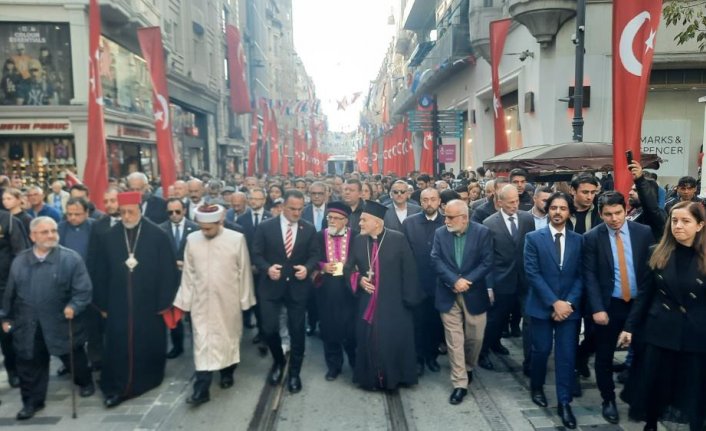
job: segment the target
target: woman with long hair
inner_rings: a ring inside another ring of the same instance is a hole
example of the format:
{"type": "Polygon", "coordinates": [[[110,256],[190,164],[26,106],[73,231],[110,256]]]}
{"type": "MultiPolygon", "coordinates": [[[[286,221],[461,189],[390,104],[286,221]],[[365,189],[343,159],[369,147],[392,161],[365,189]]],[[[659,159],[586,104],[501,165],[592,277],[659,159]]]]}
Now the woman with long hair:
{"type": "Polygon", "coordinates": [[[646,422],[644,430],[657,430],[657,420],[670,411],[670,419],[688,423],[691,431],[703,430],[706,413],[706,235],[704,231],[706,216],[703,205],[699,202],[684,201],[674,206],[670,212],[668,223],[661,240],[654,250],[649,261],[650,275],[646,284],[638,295],[619,341],[621,345],[630,345],[634,338],[636,355],[623,396],[630,405],[629,415],[632,419],[646,422]]]}
{"type": "Polygon", "coordinates": [[[284,195],[284,191],[283,187],[279,184],[271,184],[268,189],[267,197],[265,205],[266,210],[270,211],[272,207],[275,200],[282,197],[284,195]]]}
{"type": "Polygon", "coordinates": [[[367,182],[362,182],[361,199],[366,200],[375,200],[372,186],[369,182],[365,181],[367,182]]]}
{"type": "Polygon", "coordinates": [[[30,225],[32,218],[28,213],[23,210],[22,201],[22,193],[20,190],[13,188],[8,188],[4,190],[2,197],[2,202],[5,209],[22,222],[27,237],[29,237],[30,225]]]}

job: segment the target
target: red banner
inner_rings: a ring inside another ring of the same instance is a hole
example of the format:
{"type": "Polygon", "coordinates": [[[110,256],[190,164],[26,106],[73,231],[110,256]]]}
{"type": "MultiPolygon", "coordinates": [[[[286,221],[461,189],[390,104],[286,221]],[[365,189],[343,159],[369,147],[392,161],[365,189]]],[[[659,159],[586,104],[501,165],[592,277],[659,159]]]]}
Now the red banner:
{"type": "Polygon", "coordinates": [[[285,130],[283,135],[282,144],[282,149],[281,164],[280,173],[284,175],[288,174],[290,172],[289,163],[289,135],[287,130],[285,130]]]}
{"type": "Polygon", "coordinates": [[[162,187],[165,192],[176,180],[174,152],[172,141],[172,133],[170,117],[169,98],[164,62],[164,54],[160,27],[138,28],[137,34],[142,53],[150,73],[153,89],[153,110],[155,121],[155,126],[159,167],[162,187]]]}
{"type": "Polygon", "coordinates": [[[245,57],[240,34],[238,28],[232,25],[226,25],[226,32],[227,51],[228,65],[228,72],[230,92],[230,105],[232,112],[239,114],[250,113],[251,109],[250,99],[246,76],[245,57]]]}
{"type": "Polygon", "coordinates": [[[102,87],[99,70],[101,50],[100,44],[101,28],[100,8],[97,0],[90,0],[89,9],[89,80],[88,103],[88,114],[87,157],[83,177],[85,183],[93,197],[92,201],[99,210],[104,210],[103,196],[108,186],[107,152],[104,125],[104,119],[102,87]]]}
{"type": "Polygon", "coordinates": [[[271,147],[270,156],[270,164],[269,175],[276,175],[280,173],[280,155],[279,132],[276,120],[274,111],[270,111],[270,143],[271,147]]]}
{"type": "Polygon", "coordinates": [[[251,121],[250,142],[248,156],[248,160],[247,175],[252,176],[255,174],[256,168],[258,144],[258,124],[257,113],[253,112],[251,115],[251,121]]]}
{"type": "Polygon", "coordinates": [[[293,134],[294,156],[294,176],[303,176],[306,169],[305,166],[305,149],[303,145],[303,139],[301,138],[299,130],[293,129],[292,136],[293,134]]]}
{"type": "Polygon", "coordinates": [[[614,167],[615,189],[627,197],[632,184],[632,178],[627,168],[626,151],[631,149],[635,160],[640,160],[641,126],[654,51],[654,43],[662,9],[662,0],[629,1],[625,0],[614,0],[613,5],[612,52],[613,100],[613,136],[614,152],[613,157],[614,167]]]}
{"type": "Polygon", "coordinates": [[[508,145],[505,122],[505,117],[501,102],[501,99],[498,68],[502,58],[506,38],[511,23],[511,19],[501,19],[503,20],[491,21],[489,31],[491,58],[491,72],[493,99],[494,124],[495,134],[495,155],[501,154],[508,151],[508,145]]]}
{"type": "Polygon", "coordinates": [[[433,132],[423,132],[423,139],[421,155],[420,166],[420,172],[425,173],[429,175],[433,175],[434,168],[433,167],[433,150],[434,146],[433,137],[433,132]]]}
{"type": "Polygon", "coordinates": [[[405,117],[404,124],[403,149],[403,154],[405,154],[404,171],[404,175],[410,172],[415,170],[415,157],[412,142],[412,134],[408,126],[408,118],[405,117]]]}

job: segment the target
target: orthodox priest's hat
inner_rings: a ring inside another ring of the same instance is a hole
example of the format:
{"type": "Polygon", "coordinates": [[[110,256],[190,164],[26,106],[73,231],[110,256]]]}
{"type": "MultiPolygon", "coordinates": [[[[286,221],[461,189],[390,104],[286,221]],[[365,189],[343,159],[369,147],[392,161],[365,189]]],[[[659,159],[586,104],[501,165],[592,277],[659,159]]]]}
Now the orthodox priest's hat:
{"type": "Polygon", "coordinates": [[[124,192],[118,193],[118,202],[119,206],[130,205],[140,205],[142,200],[142,193],[135,191],[128,192],[124,192]]]}
{"type": "Polygon", "coordinates": [[[339,201],[335,201],[327,204],[326,209],[326,213],[333,212],[339,214],[347,218],[351,215],[351,211],[350,207],[344,203],[339,201]]]}
{"type": "Polygon", "coordinates": [[[384,219],[385,214],[389,208],[375,201],[367,200],[364,205],[362,212],[369,214],[380,219],[384,219]]]}

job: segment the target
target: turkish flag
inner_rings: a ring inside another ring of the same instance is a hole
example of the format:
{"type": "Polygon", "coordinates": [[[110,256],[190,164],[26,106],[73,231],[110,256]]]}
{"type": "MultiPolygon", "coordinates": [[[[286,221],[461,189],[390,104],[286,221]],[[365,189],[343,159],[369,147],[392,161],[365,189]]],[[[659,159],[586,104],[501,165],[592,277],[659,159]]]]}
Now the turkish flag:
{"type": "Polygon", "coordinates": [[[404,173],[405,175],[410,172],[415,170],[415,157],[413,148],[412,143],[412,134],[408,126],[408,119],[409,118],[405,117],[404,126],[404,142],[403,140],[405,159],[405,166],[404,173]]]}
{"type": "Polygon", "coordinates": [[[159,167],[162,187],[165,192],[176,180],[175,163],[170,116],[169,99],[164,61],[164,54],[160,27],[138,28],[137,33],[139,43],[150,74],[153,90],[153,111],[154,115],[159,167]]]}
{"type": "Polygon", "coordinates": [[[275,175],[279,174],[280,164],[279,133],[274,111],[270,111],[270,143],[271,147],[270,156],[270,174],[275,175]]]}
{"type": "Polygon", "coordinates": [[[101,20],[98,0],[90,0],[89,9],[89,80],[88,103],[88,136],[87,157],[83,175],[85,183],[94,198],[94,203],[99,210],[104,210],[103,196],[108,186],[107,152],[104,125],[104,113],[103,108],[102,85],[99,71],[101,51],[100,41],[101,31],[101,20]]]}
{"type": "Polygon", "coordinates": [[[372,140],[373,145],[373,149],[371,154],[371,158],[372,174],[379,174],[380,172],[379,149],[379,142],[375,139],[372,140]]]}
{"type": "Polygon", "coordinates": [[[363,173],[367,173],[367,163],[368,159],[367,152],[367,145],[359,149],[356,154],[357,168],[358,172],[363,173]]]}
{"type": "Polygon", "coordinates": [[[289,137],[288,130],[285,129],[283,136],[282,143],[282,149],[281,164],[280,173],[283,175],[288,174],[290,170],[288,161],[289,157],[289,137]]]}
{"type": "Polygon", "coordinates": [[[247,175],[250,176],[254,175],[256,170],[257,155],[258,141],[258,122],[257,115],[254,111],[251,115],[251,123],[250,142],[248,156],[248,160],[247,175]]]}
{"type": "Polygon", "coordinates": [[[632,178],[627,166],[625,151],[632,150],[634,159],[640,161],[641,126],[654,51],[654,44],[662,9],[662,0],[645,0],[639,1],[613,0],[612,62],[613,90],[613,156],[615,189],[627,197],[632,184],[632,178]]]}
{"type": "Polygon", "coordinates": [[[501,104],[499,77],[498,69],[502,58],[506,38],[511,23],[511,19],[501,19],[503,20],[491,21],[489,31],[491,58],[491,72],[493,99],[494,127],[495,131],[495,155],[501,154],[508,151],[508,144],[506,132],[504,111],[501,104]]]}
{"type": "Polygon", "coordinates": [[[423,140],[421,156],[420,165],[420,172],[432,175],[434,171],[433,164],[433,150],[434,146],[433,137],[433,132],[425,131],[423,134],[423,140]]]}
{"type": "Polygon", "coordinates": [[[301,145],[302,141],[299,135],[299,130],[293,128],[292,135],[293,133],[294,156],[294,176],[302,176],[305,170],[304,165],[304,150],[301,145]]]}
{"type": "Polygon", "coordinates": [[[262,132],[260,138],[260,144],[257,148],[258,157],[257,170],[258,173],[265,173],[265,156],[269,148],[270,128],[270,111],[268,103],[266,99],[262,98],[260,100],[260,109],[262,117],[262,132]]]}
{"type": "Polygon", "coordinates": [[[230,105],[232,112],[237,114],[250,113],[252,110],[246,76],[245,57],[240,34],[238,28],[232,25],[226,25],[226,32],[227,52],[230,95],[230,105]]]}

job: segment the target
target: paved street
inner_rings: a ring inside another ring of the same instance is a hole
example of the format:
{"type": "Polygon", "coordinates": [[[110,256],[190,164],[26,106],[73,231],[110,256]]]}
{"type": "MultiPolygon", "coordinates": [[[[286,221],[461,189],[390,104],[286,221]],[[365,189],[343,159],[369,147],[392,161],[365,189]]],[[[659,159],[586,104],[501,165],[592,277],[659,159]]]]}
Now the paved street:
{"type": "MultiPolygon", "coordinates": [[[[55,372],[58,362],[53,363],[47,407],[31,420],[20,425],[22,430],[99,430],[112,431],[135,430],[315,430],[470,430],[544,430],[563,429],[551,406],[556,406],[555,392],[551,375],[545,388],[550,404],[550,409],[539,409],[529,400],[527,379],[521,373],[521,347],[518,339],[503,340],[512,353],[507,359],[492,357],[498,371],[478,370],[469,394],[460,406],[452,406],[447,402],[450,391],[446,356],[440,356],[441,373],[427,372],[416,387],[402,390],[395,394],[361,391],[350,383],[351,370],[346,367],[343,375],[335,382],[326,382],[321,341],[315,337],[308,337],[307,354],[302,372],[303,391],[296,395],[265,385],[264,380],[270,365],[270,358],[260,358],[251,341],[253,330],[246,332],[241,366],[236,370],[236,386],[227,390],[220,390],[215,377],[211,392],[211,401],[194,410],[184,403],[191,391],[190,380],[193,370],[191,355],[185,355],[169,362],[165,381],[160,388],[110,410],[103,408],[101,395],[78,400],[78,419],[71,419],[71,399],[68,379],[57,377],[55,372]]],[[[642,425],[623,421],[622,426],[609,425],[600,417],[600,398],[593,379],[584,380],[584,396],[573,403],[580,430],[608,431],[621,430],[642,430],[642,425]]],[[[0,428],[19,427],[13,416],[20,408],[19,390],[11,389],[4,380],[0,385],[0,428]]],[[[621,417],[626,418],[626,405],[620,404],[621,417]]]]}

